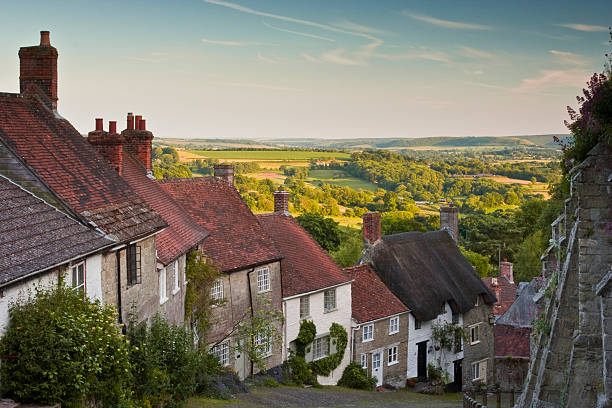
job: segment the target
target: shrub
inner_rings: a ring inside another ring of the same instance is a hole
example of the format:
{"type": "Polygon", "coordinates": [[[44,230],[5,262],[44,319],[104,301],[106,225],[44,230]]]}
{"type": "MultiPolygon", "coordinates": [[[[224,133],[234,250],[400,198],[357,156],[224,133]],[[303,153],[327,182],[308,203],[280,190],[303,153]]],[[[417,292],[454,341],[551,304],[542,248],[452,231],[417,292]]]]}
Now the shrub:
{"type": "Polygon", "coordinates": [[[263,380],[262,383],[263,386],[272,388],[276,388],[280,387],[280,384],[274,378],[266,376],[263,380]]]}
{"type": "Polygon", "coordinates": [[[341,378],[338,382],[338,385],[345,387],[366,390],[372,390],[376,383],[376,378],[368,376],[366,370],[362,368],[359,364],[355,363],[350,363],[345,369],[341,378]]]}
{"type": "Polygon", "coordinates": [[[129,374],[128,347],[116,324],[117,317],[115,309],[84,297],[82,293],[66,287],[61,282],[58,288],[37,291],[33,297],[20,303],[12,304],[9,309],[9,325],[5,336],[0,339],[0,356],[3,356],[0,371],[2,379],[2,394],[23,402],[36,402],[44,404],[60,403],[66,407],[82,405],[87,401],[103,406],[117,406],[125,394],[129,374]]]}
{"type": "Polygon", "coordinates": [[[306,384],[313,385],[317,383],[316,375],[315,376],[305,360],[304,357],[295,355],[290,358],[290,367],[293,381],[298,385],[306,384]]]}

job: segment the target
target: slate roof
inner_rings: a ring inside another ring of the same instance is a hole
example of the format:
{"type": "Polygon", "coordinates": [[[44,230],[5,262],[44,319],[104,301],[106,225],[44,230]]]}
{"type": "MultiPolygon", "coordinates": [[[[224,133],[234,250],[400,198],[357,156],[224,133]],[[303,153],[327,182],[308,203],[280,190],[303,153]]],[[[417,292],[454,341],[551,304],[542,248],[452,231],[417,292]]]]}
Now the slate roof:
{"type": "Polygon", "coordinates": [[[257,219],[250,210],[235,188],[222,179],[211,177],[199,177],[188,179],[168,179],[156,181],[165,191],[177,201],[198,224],[210,233],[203,243],[204,252],[218,264],[223,272],[231,272],[278,260],[282,258],[270,239],[263,230],[257,219]]]}
{"type": "Polygon", "coordinates": [[[0,286],[68,261],[105,248],[116,243],[94,230],[69,217],[39,198],[0,175],[0,286]]]}
{"type": "Polygon", "coordinates": [[[435,231],[431,232],[408,232],[384,236],[366,249],[360,263],[369,261],[386,286],[411,310],[415,317],[421,320],[430,320],[436,317],[443,302],[448,302],[455,312],[463,313],[473,308],[478,295],[482,296],[485,303],[492,304],[496,301],[495,297],[481,280],[469,262],[462,254],[448,232],[444,231],[435,231]]]}
{"type": "Polygon", "coordinates": [[[362,323],[399,314],[410,310],[385,286],[369,263],[365,263],[354,267],[344,268],[345,273],[354,280],[351,286],[352,300],[352,316],[358,323],[362,323]]]}
{"type": "Polygon", "coordinates": [[[322,247],[299,224],[292,216],[279,212],[275,213],[261,214],[257,216],[266,232],[272,239],[284,258],[281,262],[283,298],[319,290],[352,281],[322,247]]]}
{"type": "Polygon", "coordinates": [[[508,280],[505,276],[497,277],[497,285],[493,285],[493,279],[496,278],[488,277],[482,278],[483,282],[489,287],[491,291],[497,295],[498,291],[495,289],[499,289],[499,296],[493,308],[493,313],[496,315],[503,315],[509,307],[513,304],[517,297],[517,286],[508,280]]]}
{"type": "Polygon", "coordinates": [[[531,327],[536,314],[536,305],[533,299],[537,292],[536,287],[537,283],[536,279],[532,279],[532,281],[522,289],[519,295],[514,302],[500,318],[495,322],[498,324],[521,327],[531,327]]]}
{"type": "Polygon", "coordinates": [[[526,327],[521,327],[496,324],[494,327],[494,355],[498,357],[512,356],[515,357],[530,357],[530,341],[531,329],[526,327]]]}
{"type": "Polygon", "coordinates": [[[36,96],[0,93],[0,137],[9,149],[34,171],[41,180],[47,185],[76,212],[107,233],[118,237],[120,241],[128,241],[154,233],[166,226],[165,222],[138,196],[118,174],[79,133],[70,123],[45,107],[36,96]]]}
{"type": "Polygon", "coordinates": [[[207,230],[201,227],[159,184],[147,176],[145,168],[130,154],[124,150],[122,162],[122,176],[128,183],[164,220],[169,225],[156,236],[157,257],[162,264],[167,265],[192,248],[198,245],[209,235],[207,230]]]}

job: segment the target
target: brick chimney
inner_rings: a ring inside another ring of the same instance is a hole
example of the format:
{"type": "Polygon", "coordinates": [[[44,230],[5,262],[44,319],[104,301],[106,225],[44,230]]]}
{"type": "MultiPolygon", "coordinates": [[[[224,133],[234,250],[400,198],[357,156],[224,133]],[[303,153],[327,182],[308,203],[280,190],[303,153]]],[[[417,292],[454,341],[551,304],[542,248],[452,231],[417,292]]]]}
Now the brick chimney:
{"type": "Polygon", "coordinates": [[[381,214],[376,212],[368,212],[363,215],[363,238],[365,243],[373,244],[380,239],[381,235],[381,214]]]}
{"type": "Polygon", "coordinates": [[[507,259],[504,259],[504,261],[500,263],[500,277],[505,277],[507,278],[509,282],[514,283],[513,276],[513,263],[507,261],[507,259]]]}
{"type": "Polygon", "coordinates": [[[234,184],[234,169],[233,165],[229,164],[215,164],[214,167],[214,177],[220,178],[224,180],[229,184],[233,186],[234,184]]]}
{"type": "Polygon", "coordinates": [[[152,170],[151,153],[153,136],[152,132],[146,130],[146,122],[140,115],[136,116],[136,127],[134,124],[134,117],[132,113],[127,113],[127,120],[126,129],[121,132],[121,134],[124,140],[124,145],[128,152],[137,160],[138,160],[149,174],[152,170]]]}
{"type": "Polygon", "coordinates": [[[450,232],[452,237],[457,244],[458,240],[458,220],[459,208],[452,206],[446,207],[440,207],[440,229],[442,230],[446,229],[449,233],[450,232]]]}
{"type": "Polygon", "coordinates": [[[39,88],[49,101],[49,107],[53,110],[57,110],[57,66],[58,52],[50,43],[49,31],[41,31],[40,45],[36,46],[21,47],[19,51],[20,65],[20,92],[24,93],[30,86],[35,85],[39,88]]]}
{"type": "Polygon", "coordinates": [[[289,216],[288,207],[289,209],[289,196],[290,196],[289,192],[285,191],[278,190],[273,193],[274,199],[274,212],[281,212],[289,216]]]}
{"type": "Polygon", "coordinates": [[[116,121],[109,121],[109,132],[104,131],[103,126],[103,119],[97,117],[96,122],[96,127],[94,131],[89,132],[87,140],[88,139],[89,143],[94,146],[99,153],[110,163],[117,172],[121,175],[122,161],[122,148],[123,140],[122,136],[116,133],[116,121]]]}

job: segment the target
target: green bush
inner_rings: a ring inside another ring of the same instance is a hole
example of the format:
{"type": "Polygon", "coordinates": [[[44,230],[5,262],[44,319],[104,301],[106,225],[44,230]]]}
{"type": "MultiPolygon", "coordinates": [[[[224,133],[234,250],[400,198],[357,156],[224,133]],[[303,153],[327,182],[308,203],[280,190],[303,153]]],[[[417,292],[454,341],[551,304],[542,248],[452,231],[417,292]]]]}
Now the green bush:
{"type": "Polygon", "coordinates": [[[359,364],[355,363],[350,363],[345,369],[341,378],[338,382],[338,385],[345,387],[366,390],[372,390],[376,383],[376,378],[368,376],[366,370],[362,368],[359,364]]]}
{"type": "Polygon", "coordinates": [[[280,384],[272,377],[265,377],[262,382],[262,385],[266,387],[272,388],[276,388],[280,387],[280,384]]]}
{"type": "Polygon", "coordinates": [[[302,356],[293,355],[290,360],[290,366],[293,382],[298,385],[306,384],[311,385],[315,385],[317,382],[316,376],[313,373],[308,364],[302,356]]]}
{"type": "Polygon", "coordinates": [[[19,401],[52,404],[61,403],[64,407],[79,406],[88,401],[103,406],[117,406],[126,393],[126,386],[130,377],[128,347],[116,324],[117,316],[114,307],[90,301],[79,292],[60,284],[57,288],[50,290],[37,290],[33,297],[9,307],[9,324],[6,334],[0,340],[2,395],[19,401]]]}

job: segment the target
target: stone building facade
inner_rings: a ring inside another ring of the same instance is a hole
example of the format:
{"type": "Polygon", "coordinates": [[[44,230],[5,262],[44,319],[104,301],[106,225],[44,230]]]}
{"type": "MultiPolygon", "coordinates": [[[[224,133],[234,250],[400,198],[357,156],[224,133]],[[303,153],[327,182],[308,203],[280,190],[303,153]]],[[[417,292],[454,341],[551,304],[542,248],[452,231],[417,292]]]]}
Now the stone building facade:
{"type": "Polygon", "coordinates": [[[493,323],[493,305],[484,302],[481,296],[478,296],[477,304],[473,308],[463,314],[463,326],[467,333],[468,339],[464,343],[464,359],[468,364],[462,367],[463,384],[467,387],[477,382],[485,384],[492,384],[494,377],[494,346],[493,323]]]}

